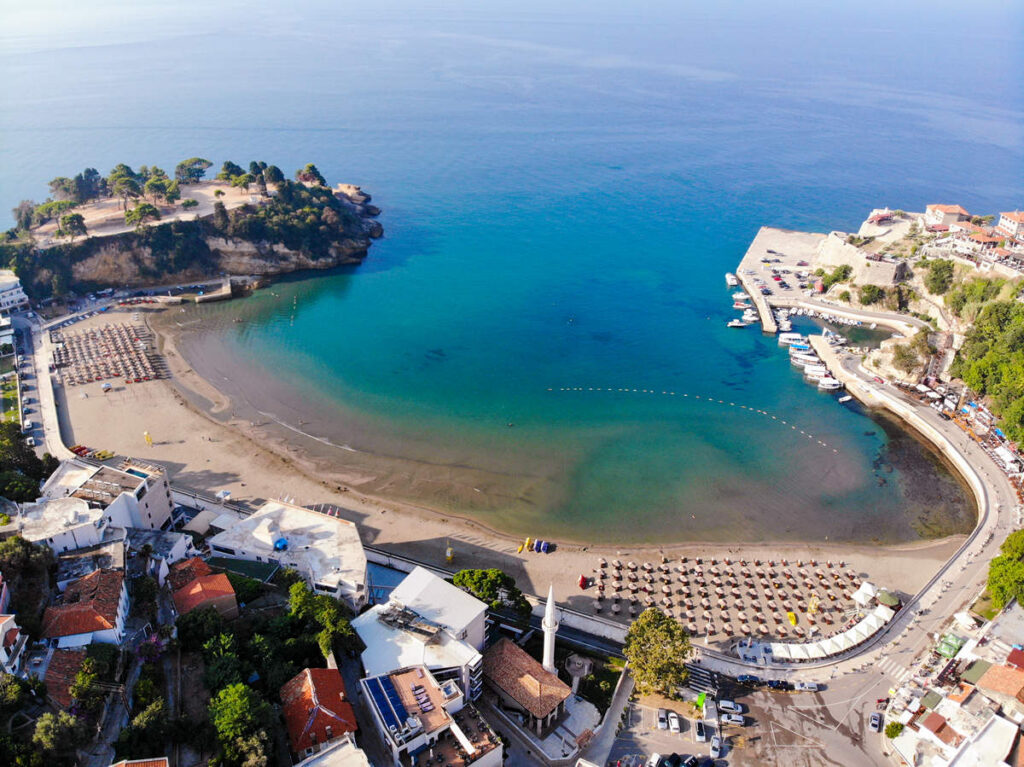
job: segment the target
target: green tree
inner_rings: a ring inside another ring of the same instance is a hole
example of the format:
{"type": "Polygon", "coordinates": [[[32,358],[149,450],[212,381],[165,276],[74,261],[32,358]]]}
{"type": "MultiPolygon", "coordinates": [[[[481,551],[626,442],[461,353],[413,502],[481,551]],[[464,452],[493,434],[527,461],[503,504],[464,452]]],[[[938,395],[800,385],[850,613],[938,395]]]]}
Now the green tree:
{"type": "Polygon", "coordinates": [[[217,174],[215,179],[230,182],[233,180],[232,179],[245,173],[244,169],[240,166],[231,161],[225,161],[222,166],[221,170],[217,174]]]}
{"type": "Polygon", "coordinates": [[[862,305],[868,305],[874,304],[880,301],[884,298],[886,293],[884,289],[875,285],[870,284],[859,287],[859,299],[862,305]]]}
{"type": "Polygon", "coordinates": [[[49,182],[49,187],[52,197],[57,200],[71,200],[77,202],[77,190],[73,179],[65,177],[57,177],[49,182]]]}
{"type": "Polygon", "coordinates": [[[44,713],[37,720],[32,740],[33,744],[47,754],[57,754],[70,752],[83,742],[85,734],[83,723],[63,710],[56,713],[44,713]]]}
{"type": "Polygon", "coordinates": [[[81,213],[69,213],[61,216],[59,220],[57,235],[70,237],[73,241],[76,236],[83,236],[87,234],[87,230],[84,218],[81,213]]]}
{"type": "Polygon", "coordinates": [[[272,712],[269,704],[252,689],[242,684],[233,684],[221,689],[208,705],[209,715],[225,757],[231,763],[240,763],[248,755],[248,751],[240,745],[242,741],[260,733],[265,734],[272,721],[272,712]]]}
{"type": "Polygon", "coordinates": [[[254,176],[248,173],[243,173],[243,174],[236,176],[231,180],[232,186],[242,189],[244,193],[247,192],[249,188],[256,180],[254,176]]]}
{"type": "Polygon", "coordinates": [[[902,723],[895,721],[890,721],[885,728],[885,736],[890,739],[894,739],[902,733],[904,726],[902,723]]]}
{"type": "Polygon", "coordinates": [[[171,205],[181,199],[181,194],[179,182],[174,180],[168,182],[164,195],[164,200],[171,205]]]}
{"type": "Polygon", "coordinates": [[[0,717],[4,721],[20,707],[28,690],[28,685],[22,680],[14,675],[0,672],[0,717]]]}
{"type": "Polygon", "coordinates": [[[1024,528],[1010,533],[1001,545],[1000,550],[1002,554],[1012,558],[1020,559],[1024,559],[1024,528]]]}
{"type": "Polygon", "coordinates": [[[165,197],[170,181],[163,177],[155,176],[150,178],[145,182],[144,189],[145,192],[154,202],[165,197]]]}
{"type": "Polygon", "coordinates": [[[98,686],[98,678],[94,661],[87,657],[69,688],[69,693],[81,709],[92,714],[96,713],[103,704],[104,694],[98,686]]]}
{"type": "Polygon", "coordinates": [[[687,678],[687,672],[684,663],[692,652],[689,637],[680,624],[658,609],[652,607],[643,611],[628,629],[624,649],[624,654],[632,669],[637,689],[641,694],[658,693],[672,698],[677,695],[676,689],[684,684],[687,678]]]}
{"type": "Polygon", "coordinates": [[[937,259],[928,262],[928,272],[924,280],[925,285],[929,292],[935,295],[941,295],[947,293],[952,285],[954,274],[954,265],[951,260],[937,259]]]}
{"type": "Polygon", "coordinates": [[[284,176],[281,170],[276,165],[271,165],[264,169],[264,177],[267,184],[279,184],[284,180],[284,176]]]}
{"type": "Polygon", "coordinates": [[[141,196],[142,190],[137,180],[132,176],[121,175],[113,178],[110,187],[113,195],[122,199],[122,209],[127,211],[128,199],[136,199],[141,196]]]}
{"type": "Polygon", "coordinates": [[[187,651],[194,651],[202,648],[204,643],[208,638],[222,633],[224,626],[223,618],[213,606],[193,610],[177,618],[176,624],[178,631],[178,638],[183,649],[187,651]]]}
{"type": "Polygon", "coordinates": [[[156,207],[149,203],[141,202],[133,208],[125,213],[125,223],[141,228],[147,220],[159,220],[160,214],[156,207]]]}
{"type": "Polygon", "coordinates": [[[206,170],[212,166],[211,162],[203,158],[193,157],[178,164],[175,169],[175,179],[181,184],[186,184],[195,183],[201,180],[205,174],[206,170]]]}
{"type": "Polygon", "coordinates": [[[988,591],[996,608],[1001,609],[1013,600],[1024,602],[1024,560],[1001,554],[990,561],[988,575],[988,591]]]}
{"type": "Polygon", "coordinates": [[[38,204],[31,200],[23,200],[12,211],[16,224],[16,228],[20,231],[28,231],[33,224],[33,216],[38,204]]]}
{"type": "Polygon", "coordinates": [[[150,621],[155,620],[157,611],[157,601],[158,585],[156,579],[151,576],[145,575],[132,581],[131,585],[133,604],[133,609],[137,614],[150,621]]]}
{"type": "Polygon", "coordinates": [[[192,198],[187,198],[181,201],[181,205],[182,209],[191,209],[199,206],[198,201],[192,198]]]}
{"type": "Polygon", "coordinates": [[[227,233],[230,227],[230,219],[223,203],[218,200],[214,203],[213,214],[213,224],[216,229],[222,232],[227,233]]]}
{"type": "Polygon", "coordinates": [[[897,344],[893,349],[893,366],[897,369],[905,373],[912,373],[922,364],[917,352],[908,344],[897,344]]]}
{"type": "Polygon", "coordinates": [[[326,180],[313,163],[308,163],[305,167],[297,171],[295,175],[296,180],[306,184],[313,184],[321,186],[327,186],[326,180]]]}
{"type": "Polygon", "coordinates": [[[455,585],[485,602],[493,609],[510,609],[522,616],[527,616],[532,612],[529,604],[511,576],[498,569],[465,569],[455,574],[452,581],[455,585]]]}
{"type": "Polygon", "coordinates": [[[312,617],[315,609],[315,602],[314,595],[309,589],[304,582],[300,581],[292,584],[289,589],[289,609],[292,616],[302,620],[306,620],[312,617]]]}

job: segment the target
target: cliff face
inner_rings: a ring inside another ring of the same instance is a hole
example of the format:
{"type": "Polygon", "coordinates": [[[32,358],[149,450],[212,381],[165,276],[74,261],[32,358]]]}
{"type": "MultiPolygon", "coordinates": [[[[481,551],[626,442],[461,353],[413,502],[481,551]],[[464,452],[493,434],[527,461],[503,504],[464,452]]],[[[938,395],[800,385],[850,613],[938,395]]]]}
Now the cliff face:
{"type": "Polygon", "coordinates": [[[339,185],[333,192],[336,210],[346,217],[344,226],[334,231],[326,247],[321,246],[315,253],[277,243],[247,239],[218,232],[205,220],[182,221],[151,225],[143,234],[133,233],[90,238],[77,244],[48,250],[53,266],[46,270],[39,269],[35,276],[39,292],[43,292],[62,260],[72,288],[81,289],[109,286],[135,288],[196,280],[222,275],[275,275],[308,269],[322,270],[345,264],[357,264],[366,258],[372,240],[383,235],[383,228],[375,218],[381,211],[369,204],[370,196],[355,186],[339,185]]]}

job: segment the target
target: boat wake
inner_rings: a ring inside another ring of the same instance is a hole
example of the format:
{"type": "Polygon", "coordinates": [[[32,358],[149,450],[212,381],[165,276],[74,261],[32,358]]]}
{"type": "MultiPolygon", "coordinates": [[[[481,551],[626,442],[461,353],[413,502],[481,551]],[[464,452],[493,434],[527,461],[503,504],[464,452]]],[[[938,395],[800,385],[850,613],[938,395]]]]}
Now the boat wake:
{"type": "Polygon", "coordinates": [[[346,444],[341,444],[335,443],[324,437],[319,437],[302,430],[277,418],[274,414],[263,411],[257,410],[259,414],[279,425],[291,431],[318,442],[335,448],[355,453],[360,451],[346,444]]]}

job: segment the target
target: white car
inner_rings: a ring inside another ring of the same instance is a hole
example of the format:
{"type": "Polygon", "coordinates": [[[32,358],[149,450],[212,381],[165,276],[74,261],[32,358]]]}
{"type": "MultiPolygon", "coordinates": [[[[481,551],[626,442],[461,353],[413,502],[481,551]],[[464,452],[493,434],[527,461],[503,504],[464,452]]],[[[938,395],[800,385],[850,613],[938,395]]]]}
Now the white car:
{"type": "Polygon", "coordinates": [[[794,686],[795,691],[800,691],[815,692],[819,691],[820,687],[817,683],[811,682],[797,682],[794,686]]]}
{"type": "Polygon", "coordinates": [[[26,444],[31,447],[34,447],[36,444],[35,438],[30,436],[26,438],[26,444]]]}
{"type": "Polygon", "coordinates": [[[646,763],[646,767],[658,767],[661,761],[661,756],[657,753],[652,753],[646,763]]]}
{"type": "Polygon", "coordinates": [[[741,726],[745,726],[745,719],[742,715],[736,714],[724,714],[720,717],[723,724],[731,724],[741,726]]]}
{"type": "Polygon", "coordinates": [[[659,709],[657,717],[657,726],[659,730],[664,730],[668,729],[668,720],[667,711],[664,709],[659,709]]]}
{"type": "Polygon", "coordinates": [[[680,716],[675,712],[671,710],[668,714],[668,720],[669,730],[674,733],[679,733],[681,730],[680,716]]]}
{"type": "Polygon", "coordinates": [[[728,713],[741,714],[743,713],[743,706],[730,700],[720,700],[718,704],[719,709],[728,713]]]}
{"type": "Polygon", "coordinates": [[[710,752],[710,756],[714,759],[721,757],[724,749],[724,745],[721,737],[717,736],[712,738],[710,752]]]}

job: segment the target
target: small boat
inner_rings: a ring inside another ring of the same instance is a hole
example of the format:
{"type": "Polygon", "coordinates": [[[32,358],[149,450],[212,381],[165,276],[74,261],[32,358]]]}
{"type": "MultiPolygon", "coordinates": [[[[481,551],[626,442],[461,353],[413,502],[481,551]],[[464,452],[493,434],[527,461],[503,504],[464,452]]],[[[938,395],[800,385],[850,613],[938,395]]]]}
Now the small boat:
{"type": "Polygon", "coordinates": [[[522,543],[518,545],[517,552],[517,553],[521,553],[522,552],[524,548],[524,544],[522,543]]]}
{"type": "Polygon", "coordinates": [[[818,388],[822,390],[836,390],[842,388],[843,384],[836,379],[830,376],[826,376],[819,379],[818,384],[818,388]]]}
{"type": "Polygon", "coordinates": [[[729,287],[735,287],[739,285],[739,281],[735,274],[731,273],[726,273],[725,278],[726,282],[729,287]]]}
{"type": "Polygon", "coordinates": [[[752,309],[751,304],[745,301],[734,301],[733,305],[733,309],[739,310],[743,310],[752,309]]]}
{"type": "Polygon", "coordinates": [[[530,536],[525,539],[525,550],[528,552],[532,550],[531,540],[530,536]]]}
{"type": "Polygon", "coordinates": [[[541,552],[546,554],[549,553],[549,542],[543,540],[541,548],[541,552]]]}
{"type": "Polygon", "coordinates": [[[759,316],[755,310],[751,309],[746,309],[743,314],[742,319],[749,322],[754,322],[759,320],[759,316]]]}
{"type": "Polygon", "coordinates": [[[781,345],[788,345],[794,343],[801,343],[806,344],[808,341],[807,337],[798,333],[790,333],[786,332],[779,335],[778,342],[781,345]]]}
{"type": "Polygon", "coordinates": [[[801,344],[797,343],[795,344],[790,344],[789,346],[790,354],[799,353],[813,353],[811,345],[805,344],[801,344]]]}
{"type": "Polygon", "coordinates": [[[847,394],[839,398],[838,401],[840,403],[845,403],[853,399],[852,395],[847,394]]]}
{"type": "Polygon", "coordinates": [[[778,321],[778,329],[783,332],[788,332],[792,330],[792,325],[791,321],[787,318],[783,318],[778,321]]]}
{"type": "Polygon", "coordinates": [[[819,380],[823,378],[830,377],[830,373],[826,367],[821,365],[816,366],[809,366],[804,369],[804,376],[810,380],[815,381],[819,380]]]}
{"type": "Polygon", "coordinates": [[[732,294],[732,298],[736,301],[742,301],[749,300],[749,295],[744,291],[737,291],[732,294]]]}
{"type": "Polygon", "coordinates": [[[533,550],[536,553],[540,553],[541,549],[542,542],[538,539],[534,541],[534,545],[533,550]]]}
{"type": "Polygon", "coordinates": [[[733,319],[727,323],[727,327],[734,328],[741,328],[749,326],[752,323],[745,322],[740,319],[733,319]]]}

